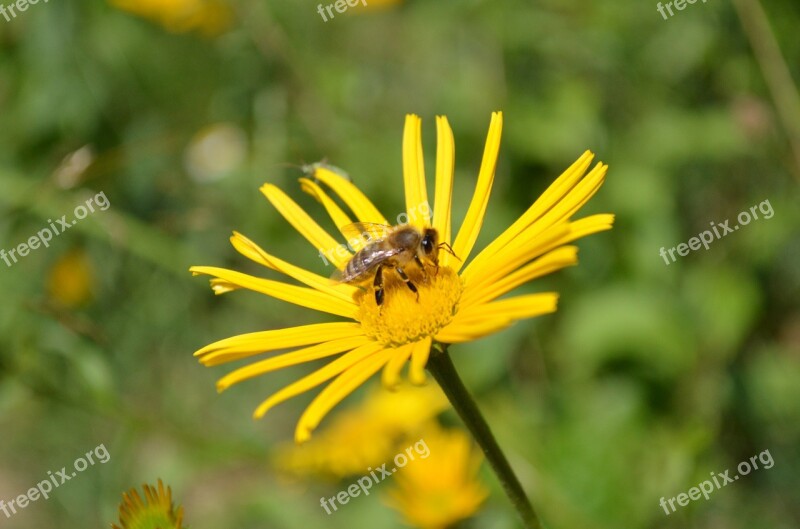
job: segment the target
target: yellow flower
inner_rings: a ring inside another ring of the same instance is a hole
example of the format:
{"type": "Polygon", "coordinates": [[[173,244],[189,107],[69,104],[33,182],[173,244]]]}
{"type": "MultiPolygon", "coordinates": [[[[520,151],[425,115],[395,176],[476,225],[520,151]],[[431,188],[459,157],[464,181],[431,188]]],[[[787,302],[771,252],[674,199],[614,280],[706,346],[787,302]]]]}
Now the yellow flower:
{"type": "Polygon", "coordinates": [[[87,255],[83,250],[73,249],[60,256],[51,269],[47,281],[47,290],[50,297],[58,304],[70,308],[74,308],[83,305],[92,299],[93,293],[93,267],[87,255]]]}
{"type": "Polygon", "coordinates": [[[112,529],[146,529],[150,528],[169,529],[182,529],[183,510],[181,506],[175,511],[172,501],[171,490],[168,486],[165,491],[162,480],[158,479],[158,486],[143,485],[145,499],[143,501],[136,489],[130,489],[127,493],[123,493],[123,500],[119,507],[120,526],[112,523],[112,529]]]}
{"type": "Polygon", "coordinates": [[[393,487],[384,499],[387,504],[401,513],[408,524],[421,529],[444,529],[475,514],[488,495],[487,489],[482,485],[477,476],[482,459],[480,451],[475,449],[471,437],[461,430],[455,429],[444,430],[433,423],[423,434],[423,439],[429,450],[429,456],[425,459],[418,459],[403,468],[393,475],[393,487]]]}
{"type": "Polygon", "coordinates": [[[232,19],[232,10],[223,0],[110,0],[111,4],[118,8],[158,23],[170,31],[180,33],[197,30],[208,35],[215,35],[225,30],[230,26],[232,19]]]}
{"type": "Polygon", "coordinates": [[[402,385],[397,390],[392,392],[373,387],[361,405],[338,415],[326,428],[318,433],[308,442],[301,445],[289,444],[278,449],[274,459],[277,466],[297,476],[319,476],[341,478],[364,473],[368,467],[375,467],[393,457],[401,446],[400,442],[416,435],[420,428],[449,406],[447,399],[436,384],[422,387],[402,385]]]}
{"type": "MultiPolygon", "coordinates": [[[[372,292],[347,283],[332,283],[328,278],[300,268],[271,255],[238,232],[231,237],[232,245],[243,255],[264,266],[292,278],[305,286],[260,278],[218,267],[196,266],[189,269],[195,274],[210,274],[212,289],[219,295],[241,287],[349,320],[249,333],[215,342],[194,353],[204,365],[212,366],[286,348],[296,348],[291,352],[259,361],[231,372],[218,381],[217,388],[221,391],[238,382],[282,368],[336,355],[328,364],[270,396],[253,413],[259,419],[273,406],[331,380],[302,414],[295,430],[295,441],[306,441],[325,415],[343,399],[381,369],[384,386],[395,387],[404,364],[410,362],[409,377],[413,384],[425,383],[425,368],[433,342],[448,344],[471,341],[499,331],[520,320],[556,311],[557,293],[526,294],[497,300],[522,284],[577,262],[577,248],[566,243],[611,227],[613,215],[601,213],[572,222],[571,218],[595,193],[603,183],[608,166],[599,163],[587,173],[594,154],[587,151],[563,173],[523,215],[466,265],[481,228],[494,178],[502,127],[502,113],[493,113],[474,195],[455,239],[451,238],[451,202],[454,168],[454,140],[446,117],[437,117],[437,148],[434,212],[430,215],[422,152],[420,118],[410,114],[406,119],[403,142],[403,166],[407,213],[410,224],[420,227],[433,226],[438,232],[442,242],[450,244],[455,255],[441,251],[438,273],[408,269],[409,276],[418,289],[419,300],[395,273],[385,273],[385,302],[379,307],[372,292]]],[[[353,183],[320,166],[313,176],[328,189],[307,178],[300,179],[302,189],[320,201],[340,230],[353,221],[328,194],[329,190],[339,197],[359,222],[389,224],[384,217],[353,183]]],[[[260,190],[285,219],[319,251],[324,253],[339,270],[343,269],[352,254],[333,250],[339,243],[278,187],[266,183],[260,190]]]]}

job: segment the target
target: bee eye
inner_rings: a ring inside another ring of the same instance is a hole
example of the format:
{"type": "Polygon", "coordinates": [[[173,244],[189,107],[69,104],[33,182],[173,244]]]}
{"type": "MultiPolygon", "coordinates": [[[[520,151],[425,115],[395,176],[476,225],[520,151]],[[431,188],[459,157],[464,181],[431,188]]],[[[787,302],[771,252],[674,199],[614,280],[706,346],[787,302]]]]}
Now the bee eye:
{"type": "Polygon", "coordinates": [[[431,239],[431,238],[426,236],[423,240],[422,244],[423,248],[426,253],[432,253],[433,251],[433,243],[431,239]]]}

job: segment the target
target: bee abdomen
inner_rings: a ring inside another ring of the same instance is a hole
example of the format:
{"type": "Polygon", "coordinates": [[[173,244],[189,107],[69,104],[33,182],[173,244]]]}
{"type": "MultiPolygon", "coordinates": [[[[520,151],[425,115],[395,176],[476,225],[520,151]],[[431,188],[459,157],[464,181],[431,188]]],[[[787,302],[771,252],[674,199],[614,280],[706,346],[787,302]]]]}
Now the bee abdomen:
{"type": "Polygon", "coordinates": [[[343,280],[347,282],[352,281],[369,271],[369,266],[371,260],[367,252],[368,248],[364,248],[356,253],[347,264],[344,269],[343,280]]]}

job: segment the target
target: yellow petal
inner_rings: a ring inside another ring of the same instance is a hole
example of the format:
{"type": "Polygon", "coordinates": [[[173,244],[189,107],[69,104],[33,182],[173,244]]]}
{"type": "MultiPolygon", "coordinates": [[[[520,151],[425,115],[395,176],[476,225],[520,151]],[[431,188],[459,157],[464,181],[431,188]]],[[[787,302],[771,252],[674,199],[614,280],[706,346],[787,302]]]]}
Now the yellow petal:
{"type": "Polygon", "coordinates": [[[534,261],[503,277],[487,284],[482,288],[467,289],[462,296],[460,303],[462,307],[480,304],[493,300],[519,286],[539,277],[552,273],[565,267],[577,264],[577,256],[578,248],[574,246],[563,246],[547,253],[534,261]]]}
{"type": "Polygon", "coordinates": [[[394,390],[397,386],[399,382],[400,372],[412,353],[413,344],[405,344],[395,349],[393,354],[384,367],[382,374],[382,385],[388,389],[394,390]]]}
{"type": "Polygon", "coordinates": [[[358,292],[358,288],[348,284],[332,282],[330,279],[308,271],[284,261],[267,253],[258,245],[240,233],[234,232],[230,240],[235,249],[248,258],[266,267],[284,274],[310,287],[340,299],[346,302],[353,302],[353,295],[358,292]]]}
{"type": "Polygon", "coordinates": [[[497,332],[509,326],[517,320],[554,312],[556,307],[558,295],[554,293],[544,293],[521,296],[504,300],[473,306],[459,312],[451,323],[439,332],[435,338],[438,342],[451,344],[475,340],[497,332]]]}
{"type": "Polygon", "coordinates": [[[425,368],[429,357],[432,339],[429,337],[421,341],[414,343],[411,358],[412,358],[409,373],[409,378],[412,384],[421,385],[426,382],[425,368]]]}
{"type": "Polygon", "coordinates": [[[608,168],[608,166],[602,163],[598,163],[569,193],[541,218],[542,222],[553,224],[569,219],[592,198],[604,183],[608,168]]]}
{"type": "Polygon", "coordinates": [[[342,339],[329,341],[256,362],[236,370],[222,377],[217,383],[217,390],[221,392],[235,384],[276,370],[334,355],[357,348],[372,341],[371,339],[365,336],[356,336],[342,339]]]}
{"type": "Polygon", "coordinates": [[[597,233],[602,231],[606,231],[612,228],[615,218],[615,214],[597,214],[570,222],[570,232],[563,242],[558,242],[561,244],[579,239],[591,234],[597,233]]]}
{"type": "Polygon", "coordinates": [[[260,418],[276,405],[311,389],[336,376],[354,366],[358,366],[383,349],[382,344],[372,341],[349,352],[299,380],[285,387],[268,398],[254,411],[254,418],[260,418]]]}
{"type": "Polygon", "coordinates": [[[586,150],[583,155],[558,177],[530,207],[526,212],[477,256],[473,262],[488,258],[512,240],[518,236],[564,197],[576,184],[589,166],[594,156],[593,152],[586,150]]]}
{"type": "MultiPolygon", "coordinates": [[[[438,231],[442,242],[451,243],[451,212],[455,149],[453,133],[446,117],[437,116],[437,151],[433,225],[438,231]]],[[[443,266],[447,266],[452,257],[448,252],[443,252],[440,257],[440,261],[443,266]]]]}
{"type": "Polygon", "coordinates": [[[353,222],[350,218],[325,192],[321,187],[311,180],[304,178],[300,178],[301,189],[312,196],[323,205],[337,227],[340,227],[351,224],[353,222]]]}
{"type": "Polygon", "coordinates": [[[547,252],[555,246],[557,242],[564,240],[570,234],[570,223],[561,223],[548,229],[542,233],[537,234],[533,232],[520,235],[520,244],[508,245],[496,254],[493,261],[484,263],[480,268],[472,267],[462,273],[466,290],[481,290],[511,273],[532,259],[547,252]]]}
{"type": "Polygon", "coordinates": [[[194,353],[201,363],[208,366],[220,364],[275,350],[290,348],[354,337],[363,336],[363,330],[357,322],[333,322],[300,326],[289,328],[263,331],[234,336],[215,342],[204,347],[194,353]]]}
{"type": "Polygon", "coordinates": [[[357,311],[357,307],[353,301],[345,301],[333,295],[310,288],[301,287],[267,279],[259,278],[238,272],[216,267],[194,266],[189,269],[194,275],[205,274],[213,276],[238,286],[301,306],[316,310],[353,319],[357,311]]]}
{"type": "MultiPolygon", "coordinates": [[[[285,219],[320,252],[338,247],[339,243],[313,220],[306,212],[281,190],[272,184],[265,184],[259,189],[285,219]]],[[[332,263],[342,270],[350,257],[339,256],[337,252],[333,252],[328,256],[332,263]]]]}
{"type": "Polygon", "coordinates": [[[298,423],[295,434],[295,440],[299,443],[306,441],[310,438],[311,431],[315,429],[324,416],[335,406],[373,375],[389,360],[394,352],[392,349],[384,349],[359,362],[339,376],[332,382],[315,398],[302,415],[298,423]]]}
{"type": "Polygon", "coordinates": [[[241,287],[228,281],[223,280],[218,278],[210,279],[210,284],[212,289],[216,295],[221,295],[233,291],[241,289],[241,287]]]}
{"type": "Polygon", "coordinates": [[[512,324],[514,321],[506,318],[484,318],[476,316],[472,316],[469,318],[461,318],[452,322],[444,328],[436,335],[435,340],[440,343],[450,344],[466,342],[472,341],[480,338],[500,331],[506,328],[512,324]]]}
{"type": "Polygon", "coordinates": [[[560,246],[591,234],[610,229],[613,223],[614,216],[610,214],[598,214],[567,223],[560,223],[548,228],[543,233],[538,233],[535,226],[530,228],[513,241],[497,252],[490,261],[484,261],[474,268],[471,263],[469,269],[464,271],[462,275],[465,279],[466,288],[481,288],[501,278],[534,258],[560,246]]]}
{"type": "Polygon", "coordinates": [[[568,171],[561,175],[527,212],[476,257],[464,271],[468,276],[474,268],[480,268],[495,260],[497,253],[511,245],[522,245],[523,236],[528,238],[546,230],[557,223],[567,220],[591,198],[603,184],[607,169],[606,165],[599,163],[581,181],[577,180],[591,161],[592,155],[588,150],[568,171]]]}
{"type": "Polygon", "coordinates": [[[421,120],[418,116],[411,114],[406,116],[403,140],[403,170],[407,213],[409,217],[409,224],[421,227],[430,226],[430,208],[427,198],[427,191],[425,178],[423,153],[421,139],[421,120]]]}
{"type": "MultiPolygon", "coordinates": [[[[613,214],[597,214],[574,221],[567,224],[569,231],[565,233],[559,238],[551,241],[541,247],[542,253],[546,252],[589,235],[609,230],[612,228],[615,217],[613,214]]],[[[512,249],[511,258],[514,259],[516,255],[524,255],[526,252],[524,248],[513,248],[509,245],[512,249]]]]}
{"type": "Polygon", "coordinates": [[[315,178],[323,183],[336,193],[361,222],[369,222],[381,224],[389,224],[385,218],[365,195],[354,184],[329,170],[324,168],[317,168],[314,173],[315,178]]]}
{"type": "Polygon", "coordinates": [[[461,268],[471,252],[482,225],[494,178],[502,132],[502,124],[503,120],[501,112],[494,112],[492,116],[476,188],[463,223],[453,244],[453,250],[461,260],[453,260],[451,265],[457,272],[461,268]]]}
{"type": "Polygon", "coordinates": [[[558,295],[554,293],[538,293],[519,296],[479,305],[474,305],[460,311],[454,319],[457,324],[462,318],[466,320],[476,317],[493,318],[522,319],[553,312],[556,310],[558,295]]]}

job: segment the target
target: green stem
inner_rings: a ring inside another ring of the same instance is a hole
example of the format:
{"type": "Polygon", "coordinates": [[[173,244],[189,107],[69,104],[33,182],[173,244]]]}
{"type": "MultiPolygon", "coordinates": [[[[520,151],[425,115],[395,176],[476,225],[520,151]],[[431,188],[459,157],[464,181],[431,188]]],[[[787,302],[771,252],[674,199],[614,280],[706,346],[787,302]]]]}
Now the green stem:
{"type": "Polygon", "coordinates": [[[541,529],[540,521],[522,487],[470,393],[461,380],[447,351],[446,345],[442,344],[442,349],[432,348],[427,367],[442,389],[447,397],[478,443],[512,503],[522,518],[527,529],[541,529]]]}
{"type": "Polygon", "coordinates": [[[746,35],[753,49],[755,57],[775,104],[778,118],[782,121],[796,162],[796,174],[800,176],[800,98],[798,91],[767,16],[759,0],[734,0],[732,3],[742,24],[746,35]]]}

